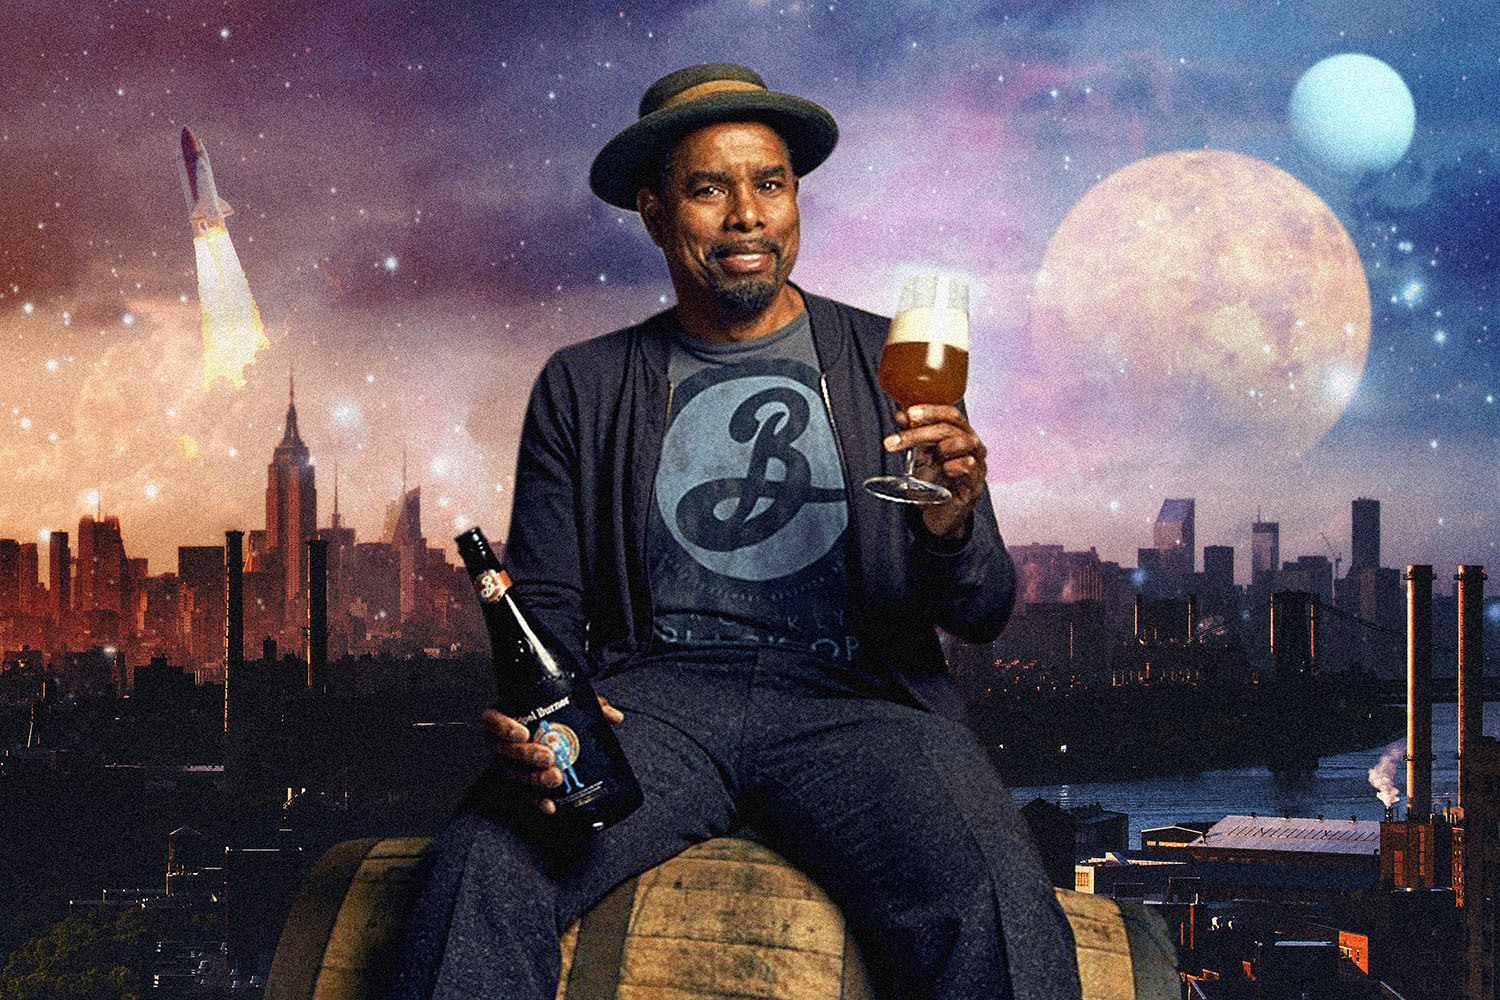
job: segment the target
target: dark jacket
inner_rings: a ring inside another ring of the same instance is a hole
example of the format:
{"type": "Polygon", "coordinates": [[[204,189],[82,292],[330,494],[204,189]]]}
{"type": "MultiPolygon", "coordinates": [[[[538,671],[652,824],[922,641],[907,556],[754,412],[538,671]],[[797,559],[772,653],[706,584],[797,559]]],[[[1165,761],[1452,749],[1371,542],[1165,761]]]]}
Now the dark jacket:
{"type": "MultiPolygon", "coordinates": [[[[606,667],[637,650],[651,636],[652,608],[646,560],[646,524],[670,406],[667,364],[676,321],[666,311],[637,325],[565,348],[548,360],[531,393],[519,451],[512,514],[505,558],[519,600],[591,671],[606,667]]],[[[1014,568],[1000,538],[987,489],[978,503],[964,544],[946,546],[926,533],[912,508],[874,498],[859,486],[868,475],[899,471],[902,456],[885,453],[881,439],[895,431],[893,404],[878,388],[876,371],[889,320],[834,301],[804,293],[849,499],[849,573],[854,627],[862,658],[891,670],[919,704],[956,718],[962,711],[933,626],[969,642],[986,642],[1000,633],[1014,601],[1014,568]]]]}

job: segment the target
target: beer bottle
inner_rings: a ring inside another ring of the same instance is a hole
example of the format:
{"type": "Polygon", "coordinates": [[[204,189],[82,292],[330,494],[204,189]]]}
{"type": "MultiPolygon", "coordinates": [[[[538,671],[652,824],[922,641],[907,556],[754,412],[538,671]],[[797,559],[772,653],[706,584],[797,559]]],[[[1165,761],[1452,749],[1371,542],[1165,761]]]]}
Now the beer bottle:
{"type": "Polygon", "coordinates": [[[491,641],[498,691],[497,708],[526,726],[533,740],[550,748],[564,779],[562,786],[546,793],[555,802],[558,819],[587,831],[598,831],[626,817],[642,803],[642,793],[628,762],[587,678],[565,660],[563,648],[538,623],[528,622],[509,593],[510,580],[481,530],[476,527],[456,537],[457,547],[478,594],[491,641]]]}

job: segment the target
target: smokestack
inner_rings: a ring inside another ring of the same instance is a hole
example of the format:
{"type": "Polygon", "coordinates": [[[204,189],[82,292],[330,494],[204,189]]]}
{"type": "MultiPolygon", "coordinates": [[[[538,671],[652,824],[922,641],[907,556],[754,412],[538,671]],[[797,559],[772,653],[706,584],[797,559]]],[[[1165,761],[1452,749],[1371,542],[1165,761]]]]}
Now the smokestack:
{"type": "Polygon", "coordinates": [[[1458,628],[1459,638],[1458,665],[1458,771],[1459,805],[1464,806],[1471,797],[1467,785],[1473,774],[1473,767],[1466,767],[1466,752],[1474,752],[1483,737],[1483,707],[1484,685],[1483,613],[1485,572],[1482,565],[1459,565],[1456,579],[1458,586],[1458,628]]]}
{"type": "Polygon", "coordinates": [[[1134,637],[1138,642],[1142,640],[1142,605],[1143,599],[1141,595],[1137,594],[1134,599],[1134,637]]]}
{"type": "Polygon", "coordinates": [[[1432,565],[1409,565],[1405,577],[1408,582],[1408,621],[1407,654],[1408,667],[1407,768],[1408,820],[1424,820],[1431,814],[1432,749],[1431,716],[1433,582],[1435,577],[1432,565]]]}
{"type": "Polygon", "coordinates": [[[306,542],[308,550],[308,688],[317,693],[325,693],[326,687],[328,634],[327,611],[327,563],[328,541],[324,539],[310,539],[306,542]]]}
{"type": "Polygon", "coordinates": [[[231,685],[242,679],[243,655],[243,562],[242,547],[243,531],[230,530],[225,532],[226,612],[225,667],[225,719],[226,754],[232,725],[231,708],[231,685]]]}
{"type": "Polygon", "coordinates": [[[1187,630],[1186,637],[1189,644],[1193,639],[1197,613],[1197,594],[1189,595],[1187,606],[1187,630]]]}

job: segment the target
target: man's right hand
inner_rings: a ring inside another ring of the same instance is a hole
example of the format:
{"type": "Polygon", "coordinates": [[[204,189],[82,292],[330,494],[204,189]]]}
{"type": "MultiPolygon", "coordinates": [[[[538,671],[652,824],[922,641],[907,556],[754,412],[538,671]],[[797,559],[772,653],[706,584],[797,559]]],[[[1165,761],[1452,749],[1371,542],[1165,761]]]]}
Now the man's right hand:
{"type": "MultiPolygon", "coordinates": [[[[550,749],[530,740],[530,733],[522,723],[492,707],[481,714],[486,742],[495,765],[508,780],[527,789],[535,799],[540,810],[549,815],[556,811],[556,806],[546,792],[563,784],[563,777],[550,749]]],[[[601,695],[598,699],[606,719],[614,725],[619,725],[625,716],[601,695]]]]}

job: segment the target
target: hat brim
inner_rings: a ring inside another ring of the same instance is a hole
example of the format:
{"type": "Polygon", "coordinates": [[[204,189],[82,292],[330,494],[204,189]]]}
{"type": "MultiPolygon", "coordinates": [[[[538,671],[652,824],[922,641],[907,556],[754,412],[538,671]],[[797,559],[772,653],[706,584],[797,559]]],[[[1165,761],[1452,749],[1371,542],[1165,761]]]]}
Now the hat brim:
{"type": "Polygon", "coordinates": [[[590,171],[589,184],[596,195],[613,206],[634,211],[644,170],[662,150],[693,130],[712,123],[732,121],[760,121],[775,129],[787,144],[795,176],[804,176],[824,161],[836,145],[839,130],[832,116],[819,105],[795,96],[768,91],[735,91],[708,95],[681,105],[662,109],[643,116],[608,143],[595,158],[590,171]]]}

